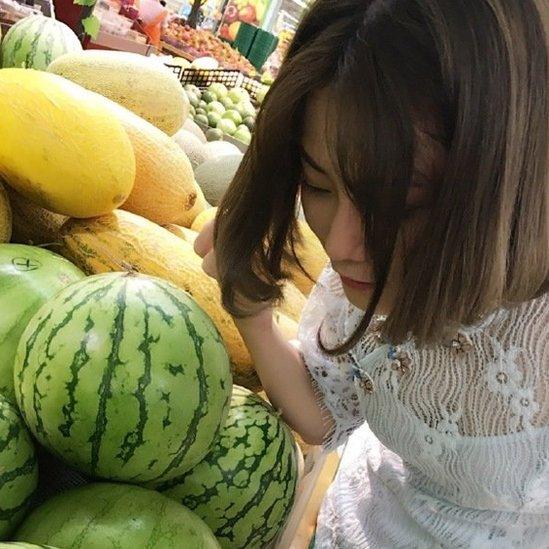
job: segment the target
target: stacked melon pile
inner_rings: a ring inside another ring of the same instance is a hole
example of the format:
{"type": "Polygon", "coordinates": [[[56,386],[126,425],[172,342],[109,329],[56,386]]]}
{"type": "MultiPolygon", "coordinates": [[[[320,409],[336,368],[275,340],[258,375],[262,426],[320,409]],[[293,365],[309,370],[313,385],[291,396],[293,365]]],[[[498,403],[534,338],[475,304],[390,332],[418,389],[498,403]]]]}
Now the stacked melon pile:
{"type": "MultiPolygon", "coordinates": [[[[187,121],[189,102],[177,79],[163,66],[138,56],[108,52],[75,52],[57,58],[47,72],[23,68],[0,69],[0,241],[0,363],[0,538],[57,547],[244,547],[266,547],[282,528],[293,503],[297,478],[297,449],[291,433],[268,404],[247,389],[261,389],[250,355],[230,316],[224,311],[217,283],[205,275],[191,245],[198,231],[216,212],[205,200],[188,157],[173,137],[187,121]],[[54,455],[64,470],[89,484],[71,491],[44,469],[44,456],[54,455]],[[57,254],[38,246],[49,245],[57,254]]],[[[297,322],[312,282],[295,268],[295,285],[289,282],[275,315],[287,338],[295,337],[297,322]]],[[[27,48],[26,59],[40,41],[39,26],[22,22],[3,49],[4,57],[15,45],[27,48]]],[[[312,234],[306,233],[300,261],[314,277],[321,271],[325,258],[312,234]]],[[[40,45],[46,57],[56,42],[54,38],[40,45]]]]}

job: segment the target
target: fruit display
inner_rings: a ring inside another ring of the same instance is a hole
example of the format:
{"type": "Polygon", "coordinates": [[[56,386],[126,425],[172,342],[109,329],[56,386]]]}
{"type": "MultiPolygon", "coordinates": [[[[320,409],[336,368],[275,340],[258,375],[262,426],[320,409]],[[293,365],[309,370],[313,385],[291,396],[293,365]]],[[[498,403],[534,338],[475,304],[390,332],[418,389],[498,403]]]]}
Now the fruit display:
{"type": "Polygon", "coordinates": [[[205,30],[192,28],[184,23],[181,19],[175,18],[170,21],[164,30],[163,41],[180,50],[193,58],[208,57],[214,58],[222,68],[238,70],[250,76],[254,76],[256,71],[252,64],[243,56],[229,45],[213,35],[211,32],[205,30]]]}
{"type": "Polygon", "coordinates": [[[186,293],[164,281],[130,273],[111,273],[87,278],[61,291],[31,320],[21,338],[14,366],[15,391],[20,410],[34,435],[45,447],[74,467],[94,477],[124,481],[140,482],[169,479],[188,470],[204,458],[215,439],[220,425],[225,420],[231,389],[229,360],[222,340],[212,322],[186,293]]]}
{"type": "Polygon", "coordinates": [[[65,492],[51,499],[31,513],[15,535],[17,539],[63,548],[78,547],[89,549],[135,549],[140,548],[177,549],[189,548],[204,549],[219,549],[219,544],[206,524],[195,514],[161,494],[136,486],[106,483],[96,483],[65,492]]]}
{"type": "Polygon", "coordinates": [[[102,94],[143,118],[169,135],[174,135],[182,126],[189,113],[189,103],[178,79],[172,71],[154,59],[132,53],[95,50],[89,50],[65,55],[57,59],[48,67],[48,71],[68,79],[92,91],[102,94]]]}
{"type": "Polygon", "coordinates": [[[84,273],[64,258],[45,249],[17,244],[0,244],[0,309],[2,313],[0,320],[0,393],[14,401],[13,384],[13,366],[19,339],[33,316],[43,304],[68,285],[84,278],[84,273]]]}
{"type": "Polygon", "coordinates": [[[242,22],[257,26],[261,25],[269,3],[268,0],[230,0],[225,9],[222,24],[219,31],[220,37],[231,42],[235,40],[240,26],[242,22]]]}
{"type": "Polygon", "coordinates": [[[190,112],[190,117],[210,129],[206,135],[209,141],[221,140],[226,136],[230,136],[246,146],[250,144],[252,132],[255,125],[257,113],[248,91],[240,87],[230,89],[222,83],[213,83],[204,90],[190,84],[184,87],[191,105],[190,112]]]}
{"type": "Polygon", "coordinates": [[[298,475],[298,468],[296,444],[289,430],[270,406],[261,398],[245,389],[234,386],[228,418],[223,427],[213,449],[199,465],[187,473],[159,485],[157,489],[192,510],[208,524],[224,549],[260,549],[270,542],[281,529],[293,503],[298,475]]]}
{"type": "MultiPolygon", "coordinates": [[[[177,85],[183,111],[174,115],[175,90],[147,63],[135,63],[133,72],[124,70],[125,62],[87,66],[78,54],[60,58],[47,70],[8,68],[0,69],[0,393],[0,547],[85,547],[91,549],[172,549],[235,547],[270,547],[287,522],[297,492],[297,450],[294,438],[275,411],[250,392],[263,389],[251,356],[231,316],[223,307],[218,283],[206,275],[193,246],[199,230],[217,211],[206,199],[203,189],[217,189],[216,204],[240,165],[246,145],[231,138],[255,123],[255,108],[246,90],[214,84],[203,90],[177,85]],[[153,80],[147,89],[134,84],[139,104],[130,104],[132,83],[153,80]],[[198,108],[216,125],[200,125],[198,108]],[[180,502],[188,497],[192,510],[180,502]]],[[[286,281],[281,302],[274,304],[273,318],[283,338],[294,339],[306,297],[298,286],[286,281]]]]}
{"type": "Polygon", "coordinates": [[[9,535],[28,509],[38,482],[38,468],[33,443],[17,410],[4,396],[0,393],[0,540],[4,539],[9,535]]]}
{"type": "Polygon", "coordinates": [[[45,70],[51,62],[63,54],[81,51],[82,47],[75,33],[65,24],[54,19],[40,15],[32,15],[19,21],[7,32],[0,49],[1,53],[2,67],[30,68],[45,70]]]}
{"type": "Polygon", "coordinates": [[[58,76],[44,72],[22,69],[1,69],[0,74],[0,109],[2,116],[0,127],[0,174],[8,185],[13,187],[31,201],[56,213],[77,217],[87,217],[105,214],[125,202],[133,187],[135,176],[135,159],[130,140],[121,124],[111,116],[100,97],[58,76]],[[93,158],[93,162],[84,162],[85,158],[93,158]]]}

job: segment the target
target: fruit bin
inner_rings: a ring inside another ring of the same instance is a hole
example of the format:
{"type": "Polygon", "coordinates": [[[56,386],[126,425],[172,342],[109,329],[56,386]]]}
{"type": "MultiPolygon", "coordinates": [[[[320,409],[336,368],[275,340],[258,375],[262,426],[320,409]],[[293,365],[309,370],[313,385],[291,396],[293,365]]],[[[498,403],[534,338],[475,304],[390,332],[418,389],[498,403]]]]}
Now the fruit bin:
{"type": "Polygon", "coordinates": [[[264,87],[261,83],[254,79],[246,76],[239,71],[227,69],[198,69],[186,68],[176,65],[165,64],[179,79],[182,85],[192,84],[203,90],[213,83],[221,83],[229,88],[242,87],[250,93],[252,99],[256,99],[257,93],[264,87]]]}
{"type": "Polygon", "coordinates": [[[329,486],[333,480],[339,466],[340,458],[338,452],[327,453],[320,447],[312,447],[305,457],[301,476],[293,508],[284,528],[270,549],[308,549],[313,536],[316,524],[316,519],[323,499],[329,486]]]}
{"type": "Polygon", "coordinates": [[[244,75],[237,70],[223,69],[202,69],[184,68],[171,65],[167,65],[179,78],[182,85],[192,84],[200,88],[206,88],[213,83],[221,83],[230,88],[236,87],[242,84],[244,75]]]}

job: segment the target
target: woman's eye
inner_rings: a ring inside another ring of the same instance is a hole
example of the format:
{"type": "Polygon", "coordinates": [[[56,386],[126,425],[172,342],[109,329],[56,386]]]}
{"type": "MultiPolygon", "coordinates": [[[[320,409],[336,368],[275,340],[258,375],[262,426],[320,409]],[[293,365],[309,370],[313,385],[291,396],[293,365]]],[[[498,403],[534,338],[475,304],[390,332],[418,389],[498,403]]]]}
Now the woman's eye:
{"type": "Polygon", "coordinates": [[[308,192],[316,194],[329,194],[331,191],[328,189],[323,188],[312,185],[306,181],[302,179],[301,185],[302,189],[303,189],[308,192]]]}

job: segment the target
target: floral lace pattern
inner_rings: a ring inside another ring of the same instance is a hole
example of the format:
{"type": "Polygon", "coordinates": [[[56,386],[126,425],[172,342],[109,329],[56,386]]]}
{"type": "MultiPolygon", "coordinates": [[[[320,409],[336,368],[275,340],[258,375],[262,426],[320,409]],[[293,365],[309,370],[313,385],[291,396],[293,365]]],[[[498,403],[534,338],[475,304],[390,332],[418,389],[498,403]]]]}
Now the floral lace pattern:
{"type": "Polygon", "coordinates": [[[327,357],[317,346],[318,331],[325,346],[334,347],[349,337],[363,314],[346,300],[338,277],[329,266],[313,291],[303,315],[299,335],[301,351],[325,409],[334,418],[335,426],[326,441],[326,449],[338,447],[350,438],[338,476],[328,494],[320,516],[317,543],[318,548],[425,547],[549,547],[549,299],[547,295],[512,309],[498,311],[478,325],[452,334],[446,343],[428,348],[417,348],[412,341],[396,347],[382,341],[377,331],[382,318],[376,318],[356,349],[342,357],[327,357]]]}

